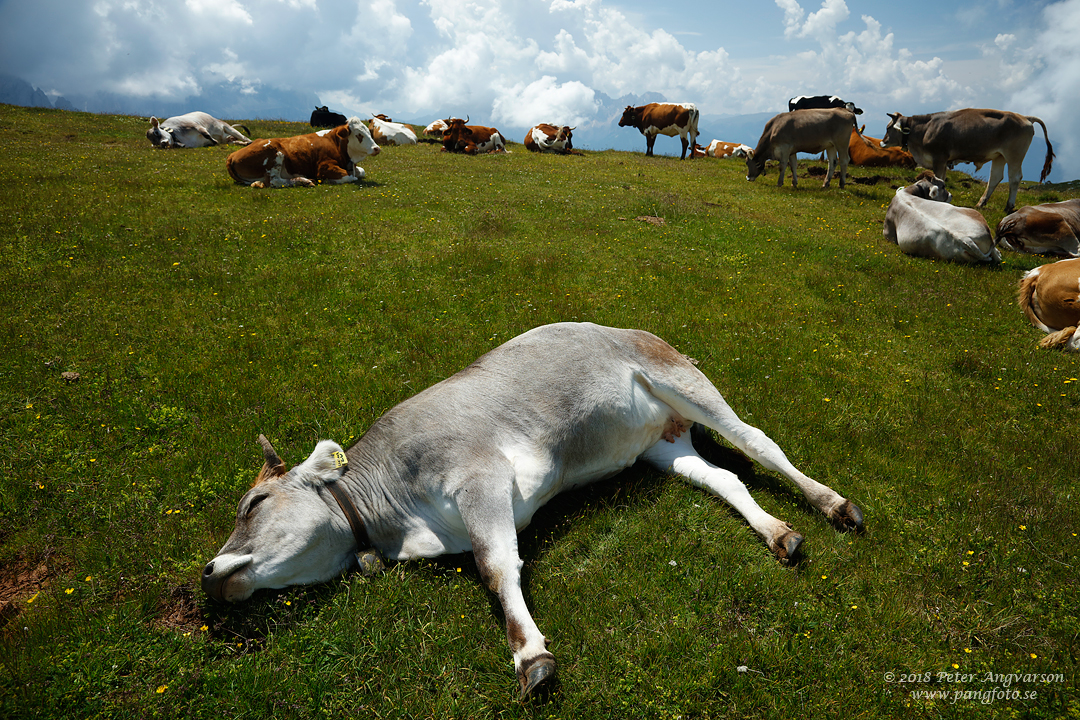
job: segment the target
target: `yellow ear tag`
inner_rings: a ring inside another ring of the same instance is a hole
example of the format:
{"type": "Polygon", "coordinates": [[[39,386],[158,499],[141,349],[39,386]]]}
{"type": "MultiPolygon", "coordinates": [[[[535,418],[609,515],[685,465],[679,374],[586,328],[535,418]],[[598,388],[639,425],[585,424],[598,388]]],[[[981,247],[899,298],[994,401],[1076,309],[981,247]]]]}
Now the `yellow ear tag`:
{"type": "Polygon", "coordinates": [[[346,456],[344,452],[340,451],[336,451],[333,453],[334,463],[334,468],[337,469],[347,465],[348,461],[346,456]]]}

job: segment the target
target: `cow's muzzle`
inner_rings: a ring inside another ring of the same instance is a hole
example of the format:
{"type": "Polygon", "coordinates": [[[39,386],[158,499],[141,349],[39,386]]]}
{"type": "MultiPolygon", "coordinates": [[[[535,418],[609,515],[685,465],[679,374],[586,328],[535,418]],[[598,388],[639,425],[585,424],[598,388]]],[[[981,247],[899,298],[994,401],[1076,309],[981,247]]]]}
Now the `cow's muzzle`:
{"type": "Polygon", "coordinates": [[[247,599],[254,590],[255,573],[252,567],[252,555],[241,556],[220,556],[211,561],[204,567],[201,577],[201,588],[211,598],[218,601],[237,602],[247,599]]]}

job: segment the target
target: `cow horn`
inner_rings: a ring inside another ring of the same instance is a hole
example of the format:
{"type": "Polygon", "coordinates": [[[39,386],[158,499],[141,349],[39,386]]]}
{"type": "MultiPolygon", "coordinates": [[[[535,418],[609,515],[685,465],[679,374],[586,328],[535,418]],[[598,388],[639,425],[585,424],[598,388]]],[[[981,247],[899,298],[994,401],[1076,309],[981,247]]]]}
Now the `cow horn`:
{"type": "Polygon", "coordinates": [[[465,124],[468,124],[470,120],[470,117],[467,113],[467,117],[465,120],[465,124]]]}
{"type": "Polygon", "coordinates": [[[279,456],[268,439],[261,433],[258,438],[258,442],[262,446],[264,455],[264,466],[259,473],[253,485],[285,474],[286,470],[285,464],[279,456]]]}

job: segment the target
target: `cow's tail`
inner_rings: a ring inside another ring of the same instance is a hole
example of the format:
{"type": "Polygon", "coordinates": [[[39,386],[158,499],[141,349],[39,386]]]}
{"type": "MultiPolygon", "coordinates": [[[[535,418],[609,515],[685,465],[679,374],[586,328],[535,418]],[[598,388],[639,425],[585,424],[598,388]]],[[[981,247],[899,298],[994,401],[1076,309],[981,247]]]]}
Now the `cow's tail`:
{"type": "Polygon", "coordinates": [[[691,157],[694,145],[699,134],[699,122],[700,112],[696,105],[691,105],[689,109],[688,126],[688,131],[690,139],[689,145],[691,150],[691,157]]]}
{"type": "Polygon", "coordinates": [[[1077,327],[1071,326],[1059,331],[1049,334],[1040,341],[1039,346],[1044,349],[1059,348],[1066,348],[1070,350],[1075,350],[1080,349],[1080,336],[1077,335],[1077,327]]]}
{"type": "Polygon", "coordinates": [[[1026,118],[1031,122],[1039,124],[1042,128],[1044,133],[1044,137],[1047,147],[1047,151],[1040,177],[1040,183],[1045,182],[1046,177],[1050,174],[1053,160],[1055,155],[1048,137],[1048,131],[1046,125],[1040,118],[1029,116],[1026,118]]]}
{"type": "Polygon", "coordinates": [[[1047,333],[1054,333],[1055,331],[1047,326],[1038,318],[1035,308],[1035,292],[1040,268],[1035,268],[1024,275],[1019,284],[1017,298],[1019,305],[1032,325],[1047,333]]]}

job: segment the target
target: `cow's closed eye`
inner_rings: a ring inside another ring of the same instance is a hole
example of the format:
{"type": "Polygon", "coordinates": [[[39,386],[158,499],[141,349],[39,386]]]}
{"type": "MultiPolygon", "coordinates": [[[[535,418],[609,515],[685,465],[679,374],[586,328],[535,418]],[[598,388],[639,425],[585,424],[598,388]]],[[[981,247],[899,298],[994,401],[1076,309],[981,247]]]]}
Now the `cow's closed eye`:
{"type": "Polygon", "coordinates": [[[269,496],[266,494],[261,494],[254,497],[249,504],[247,509],[245,513],[245,517],[250,517],[253,513],[257,506],[264,500],[269,496]]]}

